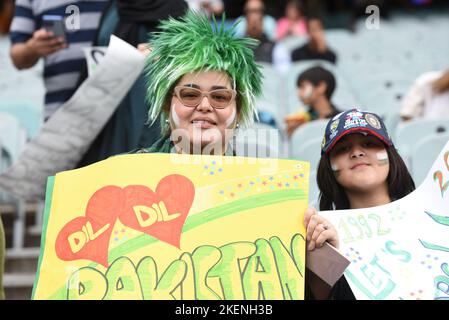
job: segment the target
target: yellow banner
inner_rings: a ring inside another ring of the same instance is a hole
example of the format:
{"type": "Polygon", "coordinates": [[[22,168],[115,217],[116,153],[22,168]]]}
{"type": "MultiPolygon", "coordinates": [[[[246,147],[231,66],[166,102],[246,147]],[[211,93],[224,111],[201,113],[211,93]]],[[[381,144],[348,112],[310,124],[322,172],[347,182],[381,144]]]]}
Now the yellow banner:
{"type": "Polygon", "coordinates": [[[305,231],[302,222],[308,199],[309,163],[290,160],[160,154],[138,154],[117,156],[84,168],[60,173],[48,181],[44,227],[38,271],[33,292],[33,299],[227,299],[304,299],[305,231]]]}

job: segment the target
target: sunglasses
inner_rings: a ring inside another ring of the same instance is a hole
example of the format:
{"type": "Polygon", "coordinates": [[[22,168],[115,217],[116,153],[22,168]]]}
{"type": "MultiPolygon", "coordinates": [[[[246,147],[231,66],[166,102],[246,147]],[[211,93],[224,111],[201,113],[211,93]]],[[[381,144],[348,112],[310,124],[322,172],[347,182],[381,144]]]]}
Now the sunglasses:
{"type": "Polygon", "coordinates": [[[250,9],[246,9],[245,12],[247,14],[263,13],[262,14],[266,11],[262,8],[248,8],[250,9]]]}
{"type": "Polygon", "coordinates": [[[211,106],[217,109],[223,109],[230,105],[234,100],[236,96],[236,91],[231,89],[218,89],[210,91],[202,91],[198,89],[190,87],[176,86],[174,89],[174,94],[185,106],[192,107],[196,107],[200,104],[203,99],[203,97],[207,97],[211,106]]]}

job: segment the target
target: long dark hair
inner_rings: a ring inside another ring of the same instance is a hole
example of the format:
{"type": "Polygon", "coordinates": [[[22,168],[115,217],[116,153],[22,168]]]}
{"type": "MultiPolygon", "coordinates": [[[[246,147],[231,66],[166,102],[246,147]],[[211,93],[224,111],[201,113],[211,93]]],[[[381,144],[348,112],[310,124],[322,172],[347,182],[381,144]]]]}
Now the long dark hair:
{"type": "MultiPolygon", "coordinates": [[[[329,153],[328,153],[321,156],[317,172],[317,183],[320,190],[319,205],[319,210],[331,210],[350,209],[349,201],[346,193],[344,189],[337,181],[332,170],[330,163],[329,153]]],[[[386,147],[390,166],[387,181],[389,195],[392,201],[400,199],[415,190],[415,184],[403,160],[393,145],[392,147],[386,147]]]]}

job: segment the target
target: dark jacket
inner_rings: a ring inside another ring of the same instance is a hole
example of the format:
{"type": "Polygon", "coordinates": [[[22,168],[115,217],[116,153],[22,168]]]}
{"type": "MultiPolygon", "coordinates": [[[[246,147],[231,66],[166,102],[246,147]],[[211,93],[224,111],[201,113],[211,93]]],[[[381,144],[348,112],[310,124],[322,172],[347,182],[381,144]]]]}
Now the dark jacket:
{"type": "Polygon", "coordinates": [[[310,49],[309,44],[306,44],[292,51],[291,57],[293,62],[308,60],[322,60],[327,61],[334,64],[336,63],[337,57],[335,53],[330,49],[328,48],[326,52],[322,53],[310,49]]]}

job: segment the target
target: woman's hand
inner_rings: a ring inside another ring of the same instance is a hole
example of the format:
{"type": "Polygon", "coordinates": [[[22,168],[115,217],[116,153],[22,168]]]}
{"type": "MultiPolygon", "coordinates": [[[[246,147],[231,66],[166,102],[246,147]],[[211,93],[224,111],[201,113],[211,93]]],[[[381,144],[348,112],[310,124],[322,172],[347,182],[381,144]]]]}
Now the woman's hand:
{"type": "Polygon", "coordinates": [[[142,44],[138,44],[137,48],[140,52],[146,56],[148,56],[151,52],[152,50],[147,43],[140,43],[142,44]]]}
{"type": "Polygon", "coordinates": [[[333,246],[338,249],[339,245],[339,240],[337,230],[328,220],[317,214],[316,208],[310,207],[306,211],[304,217],[304,226],[306,227],[307,231],[306,237],[308,245],[307,249],[310,251],[323,246],[326,241],[333,246]]]}

